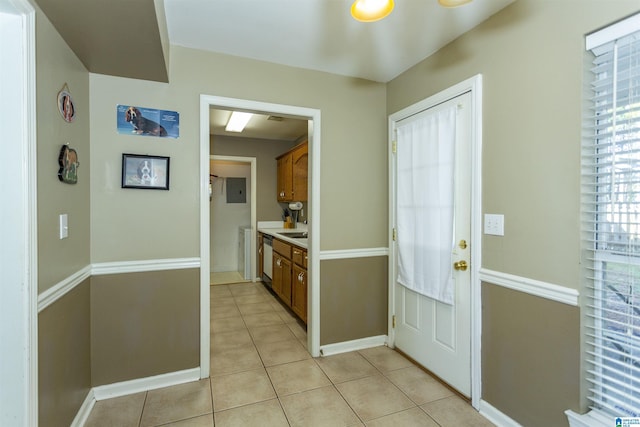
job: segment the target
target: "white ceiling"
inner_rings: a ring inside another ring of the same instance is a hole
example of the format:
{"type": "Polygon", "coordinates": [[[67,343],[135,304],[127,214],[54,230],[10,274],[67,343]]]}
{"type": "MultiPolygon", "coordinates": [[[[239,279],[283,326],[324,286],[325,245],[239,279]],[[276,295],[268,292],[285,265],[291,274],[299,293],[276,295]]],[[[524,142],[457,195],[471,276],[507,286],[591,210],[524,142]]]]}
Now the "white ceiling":
{"type": "MultiPolygon", "coordinates": [[[[477,0],[458,8],[440,7],[437,0],[398,0],[392,13],[386,19],[372,23],[357,22],[350,15],[351,0],[164,0],[168,33],[171,44],[319,71],[382,82],[388,82],[459,36],[473,28],[515,0],[477,0]]],[[[233,136],[252,138],[294,140],[306,134],[306,121],[288,119],[282,122],[267,121],[265,116],[253,118],[244,132],[233,136]]],[[[211,133],[215,135],[231,135],[223,130],[230,111],[211,110],[211,133]]]]}
{"type": "Polygon", "coordinates": [[[397,0],[394,11],[386,19],[372,23],[356,22],[350,15],[351,0],[164,0],[169,37],[171,44],[261,60],[286,65],[383,82],[387,82],[510,4],[514,0],[476,0],[457,8],[443,8],[434,0],[397,0]]]}
{"type": "Polygon", "coordinates": [[[258,114],[254,114],[243,131],[242,133],[228,132],[224,130],[231,114],[231,111],[226,110],[210,109],[210,134],[215,135],[223,135],[235,137],[258,139],[266,139],[284,141],[296,141],[302,137],[306,136],[308,132],[308,121],[295,118],[258,114]],[[269,117],[276,118],[281,118],[281,120],[270,120],[269,117]]]}

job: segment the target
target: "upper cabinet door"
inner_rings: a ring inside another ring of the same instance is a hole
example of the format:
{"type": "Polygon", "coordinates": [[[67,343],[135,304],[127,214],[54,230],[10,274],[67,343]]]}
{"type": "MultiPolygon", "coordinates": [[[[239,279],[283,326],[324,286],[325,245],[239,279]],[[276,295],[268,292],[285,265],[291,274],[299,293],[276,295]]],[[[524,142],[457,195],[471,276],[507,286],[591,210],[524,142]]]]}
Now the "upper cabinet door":
{"type": "Polygon", "coordinates": [[[293,182],[292,175],[293,171],[292,166],[292,156],[290,152],[277,158],[277,188],[278,194],[276,199],[280,202],[288,202],[293,200],[293,182]]]}
{"type": "Polygon", "coordinates": [[[277,202],[307,201],[308,197],[308,143],[305,141],[277,158],[277,202]]]}
{"type": "Polygon", "coordinates": [[[293,183],[292,185],[293,189],[293,201],[308,201],[308,146],[307,142],[305,142],[297,147],[292,151],[293,183]]]}

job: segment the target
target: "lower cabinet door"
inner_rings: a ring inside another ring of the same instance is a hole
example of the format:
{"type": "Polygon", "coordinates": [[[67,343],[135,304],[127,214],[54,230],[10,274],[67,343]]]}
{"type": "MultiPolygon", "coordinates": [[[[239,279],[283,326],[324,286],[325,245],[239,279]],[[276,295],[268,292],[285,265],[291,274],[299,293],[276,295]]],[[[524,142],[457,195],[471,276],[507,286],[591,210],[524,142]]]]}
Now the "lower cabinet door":
{"type": "Polygon", "coordinates": [[[272,286],[273,291],[281,298],[282,292],[282,282],[283,282],[282,278],[283,274],[282,269],[282,258],[278,255],[274,253],[273,255],[272,286]]]}
{"type": "Polygon", "coordinates": [[[285,258],[281,258],[282,272],[282,281],[281,298],[287,306],[291,307],[292,285],[292,265],[291,261],[285,258]]]}
{"type": "Polygon", "coordinates": [[[291,308],[301,319],[306,325],[307,319],[307,271],[297,265],[293,265],[292,288],[292,293],[291,308]]]}

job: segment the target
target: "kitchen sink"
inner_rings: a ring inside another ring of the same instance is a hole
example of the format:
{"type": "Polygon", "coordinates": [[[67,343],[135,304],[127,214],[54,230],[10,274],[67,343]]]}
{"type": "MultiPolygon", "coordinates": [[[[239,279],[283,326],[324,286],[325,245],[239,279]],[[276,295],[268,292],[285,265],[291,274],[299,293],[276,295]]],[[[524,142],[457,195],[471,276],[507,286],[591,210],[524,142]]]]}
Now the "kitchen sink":
{"type": "Polygon", "coordinates": [[[279,234],[286,237],[293,238],[308,238],[308,232],[281,232],[277,234],[279,234]]]}

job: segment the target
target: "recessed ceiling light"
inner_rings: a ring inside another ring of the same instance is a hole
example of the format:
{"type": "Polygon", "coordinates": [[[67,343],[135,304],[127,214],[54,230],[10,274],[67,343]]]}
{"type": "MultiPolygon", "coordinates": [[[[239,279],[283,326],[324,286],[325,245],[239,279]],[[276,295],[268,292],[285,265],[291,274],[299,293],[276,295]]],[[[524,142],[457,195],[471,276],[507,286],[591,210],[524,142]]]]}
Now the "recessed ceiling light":
{"type": "Polygon", "coordinates": [[[351,13],[354,19],[363,22],[374,22],[382,19],[390,14],[394,7],[394,0],[355,0],[351,8],[351,13]]]}

